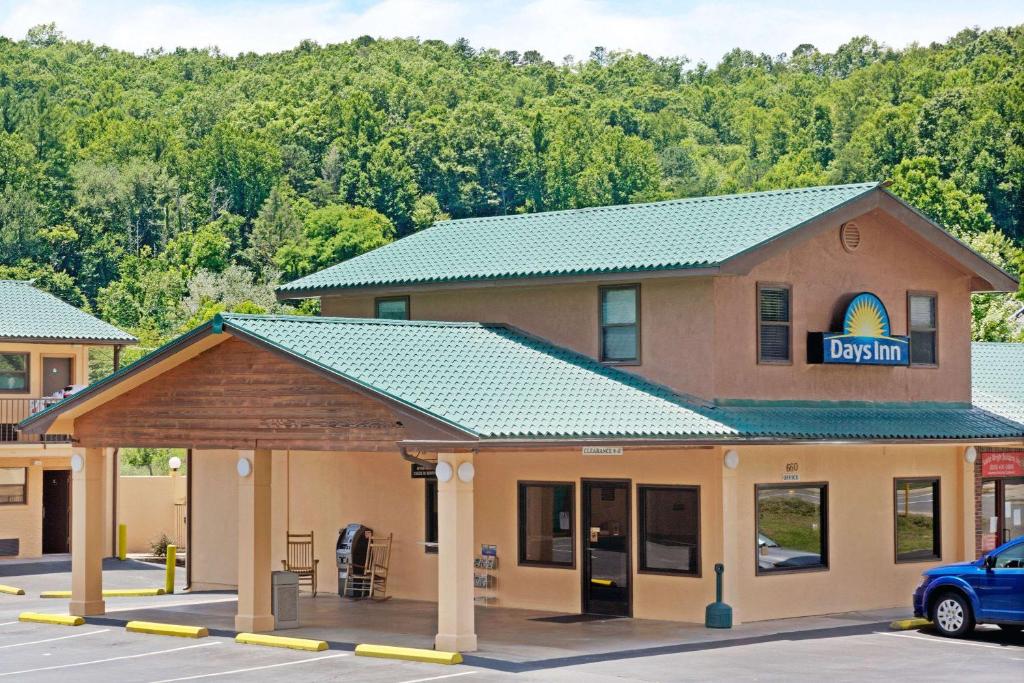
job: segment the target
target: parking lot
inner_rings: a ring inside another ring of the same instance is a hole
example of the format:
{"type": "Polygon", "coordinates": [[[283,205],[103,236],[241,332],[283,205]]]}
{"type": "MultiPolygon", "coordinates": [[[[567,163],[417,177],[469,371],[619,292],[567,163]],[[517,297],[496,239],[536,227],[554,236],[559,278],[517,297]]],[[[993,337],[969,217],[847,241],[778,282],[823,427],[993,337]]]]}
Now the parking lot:
{"type": "MultiPolygon", "coordinates": [[[[68,573],[41,568],[30,574],[0,576],[0,583],[25,587],[25,596],[0,595],[0,679],[36,681],[65,680],[147,682],[215,679],[228,681],[335,680],[401,683],[454,680],[594,681],[771,680],[883,680],[927,678],[931,680],[1019,680],[1024,673],[1024,639],[986,626],[968,640],[947,640],[925,631],[891,632],[882,619],[886,614],[838,615],[826,619],[749,623],[721,635],[680,625],[678,643],[626,650],[609,641],[604,651],[589,650],[574,656],[540,657],[527,650],[504,658],[485,652],[467,658],[467,665],[449,666],[356,657],[348,644],[337,643],[321,653],[236,644],[229,633],[216,632],[200,640],[130,633],[123,628],[124,616],[149,609],[188,605],[201,615],[235,599],[231,593],[107,599],[108,615],[77,627],[18,622],[18,614],[24,611],[67,613],[67,600],[38,598],[39,591],[67,588],[71,582],[68,573]]],[[[128,587],[161,585],[161,571],[106,571],[107,586],[128,587]]],[[[603,627],[599,623],[576,625],[588,630],[565,633],[590,634],[600,641],[603,627]]]]}

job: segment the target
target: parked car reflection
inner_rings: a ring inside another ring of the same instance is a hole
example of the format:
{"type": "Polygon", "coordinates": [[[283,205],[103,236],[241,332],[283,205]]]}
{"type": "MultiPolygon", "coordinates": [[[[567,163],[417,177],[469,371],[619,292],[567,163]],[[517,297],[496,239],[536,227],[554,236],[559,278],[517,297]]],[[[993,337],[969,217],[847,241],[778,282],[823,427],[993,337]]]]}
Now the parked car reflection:
{"type": "Polygon", "coordinates": [[[784,548],[767,536],[759,533],[758,538],[758,560],[760,569],[785,568],[795,568],[821,566],[821,558],[820,554],[794,549],[784,548]]]}

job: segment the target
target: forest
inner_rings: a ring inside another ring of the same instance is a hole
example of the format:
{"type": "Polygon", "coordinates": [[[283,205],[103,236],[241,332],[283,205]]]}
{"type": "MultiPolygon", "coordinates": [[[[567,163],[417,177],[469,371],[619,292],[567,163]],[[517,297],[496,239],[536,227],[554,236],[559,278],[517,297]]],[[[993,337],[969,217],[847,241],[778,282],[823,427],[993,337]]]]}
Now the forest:
{"type": "MultiPolygon", "coordinates": [[[[589,56],[550,61],[535,51],[499,52],[456,41],[362,38],[325,47],[306,40],[288,52],[230,56],[213,49],[155,50],[139,55],[65,38],[53,24],[33,28],[23,40],[0,40],[0,278],[34,278],[40,286],[141,337],[137,356],[220,311],[316,313],[313,302],[276,303],[274,286],[425,228],[438,219],[548,210],[821,184],[891,179],[891,189],[1010,272],[1019,273],[1024,260],[1024,27],[962,31],[944,43],[893,49],[859,36],[828,54],[806,43],[778,56],[733,49],[716,65],[595,48],[589,56]]],[[[976,296],[973,331],[977,339],[1022,340],[1024,294],[976,296]]],[[[109,359],[97,358],[96,373],[109,371],[109,359]]]]}

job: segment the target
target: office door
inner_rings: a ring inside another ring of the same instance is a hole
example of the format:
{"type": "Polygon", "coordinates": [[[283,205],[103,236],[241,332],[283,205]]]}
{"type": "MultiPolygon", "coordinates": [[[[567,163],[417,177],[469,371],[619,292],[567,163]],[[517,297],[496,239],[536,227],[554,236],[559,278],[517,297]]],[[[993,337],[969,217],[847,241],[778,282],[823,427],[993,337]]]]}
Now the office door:
{"type": "Polygon", "coordinates": [[[619,616],[631,616],[631,555],[630,484],[626,481],[584,480],[582,484],[582,532],[583,586],[582,605],[585,613],[619,616]]]}

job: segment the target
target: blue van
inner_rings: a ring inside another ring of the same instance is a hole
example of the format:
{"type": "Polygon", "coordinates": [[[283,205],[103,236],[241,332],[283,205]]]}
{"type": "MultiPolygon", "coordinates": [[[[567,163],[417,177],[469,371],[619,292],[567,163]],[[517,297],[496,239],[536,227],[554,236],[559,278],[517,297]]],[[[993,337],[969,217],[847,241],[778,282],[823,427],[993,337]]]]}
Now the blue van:
{"type": "Polygon", "coordinates": [[[924,572],[922,581],[913,595],[914,613],[916,617],[928,617],[943,636],[957,637],[968,634],[978,623],[994,623],[1004,630],[1018,632],[1024,628],[1024,536],[1013,540],[989,552],[978,560],[935,567],[924,572]]]}

